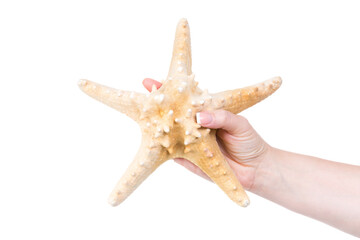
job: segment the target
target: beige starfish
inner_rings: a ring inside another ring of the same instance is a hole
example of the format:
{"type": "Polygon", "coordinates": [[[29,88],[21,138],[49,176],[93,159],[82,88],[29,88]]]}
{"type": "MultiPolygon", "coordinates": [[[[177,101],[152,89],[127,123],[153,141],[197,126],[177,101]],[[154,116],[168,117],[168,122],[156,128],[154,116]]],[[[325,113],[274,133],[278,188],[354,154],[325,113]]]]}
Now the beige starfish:
{"type": "Polygon", "coordinates": [[[181,19],[177,26],[171,63],[168,75],[162,86],[157,90],[154,84],[152,91],[149,95],[113,89],[87,80],[79,80],[79,87],[90,96],[127,115],[139,124],[142,132],[142,142],[139,150],[133,161],[115,187],[109,198],[109,203],[114,206],[118,205],[124,200],[159,166],[170,158],[183,158],[187,159],[196,165],[202,170],[234,201],[245,208],[249,203],[249,199],[221,152],[216,140],[216,130],[201,127],[196,121],[196,113],[202,111],[211,111],[219,109],[223,109],[236,114],[266,98],[279,88],[281,84],[281,79],[277,77],[253,86],[212,94],[197,87],[198,83],[194,79],[191,68],[191,57],[190,34],[189,26],[186,19],[181,19]]]}

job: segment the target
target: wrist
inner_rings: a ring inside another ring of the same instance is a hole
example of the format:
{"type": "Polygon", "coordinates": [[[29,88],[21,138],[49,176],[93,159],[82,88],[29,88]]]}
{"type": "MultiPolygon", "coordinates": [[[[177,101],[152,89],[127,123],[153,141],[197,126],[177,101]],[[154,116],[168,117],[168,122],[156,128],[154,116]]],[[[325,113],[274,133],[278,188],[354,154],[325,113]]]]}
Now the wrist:
{"type": "Polygon", "coordinates": [[[278,178],[278,170],[276,166],[276,161],[279,157],[281,150],[272,147],[268,145],[266,150],[259,159],[259,163],[255,170],[253,183],[249,191],[250,191],[260,196],[264,196],[270,188],[272,185],[272,187],[279,183],[278,178]]]}

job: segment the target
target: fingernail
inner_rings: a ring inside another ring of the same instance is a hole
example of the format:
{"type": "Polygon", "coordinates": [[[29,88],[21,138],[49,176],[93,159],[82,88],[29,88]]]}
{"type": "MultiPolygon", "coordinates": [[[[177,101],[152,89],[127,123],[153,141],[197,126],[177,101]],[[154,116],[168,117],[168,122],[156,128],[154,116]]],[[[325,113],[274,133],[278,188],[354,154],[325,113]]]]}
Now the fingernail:
{"type": "Polygon", "coordinates": [[[212,118],[211,114],[204,112],[197,112],[196,115],[196,120],[198,124],[202,125],[206,125],[210,123],[211,123],[212,119],[212,118]]]}
{"type": "Polygon", "coordinates": [[[157,89],[156,85],[154,83],[152,86],[151,92],[155,92],[157,89]]]}

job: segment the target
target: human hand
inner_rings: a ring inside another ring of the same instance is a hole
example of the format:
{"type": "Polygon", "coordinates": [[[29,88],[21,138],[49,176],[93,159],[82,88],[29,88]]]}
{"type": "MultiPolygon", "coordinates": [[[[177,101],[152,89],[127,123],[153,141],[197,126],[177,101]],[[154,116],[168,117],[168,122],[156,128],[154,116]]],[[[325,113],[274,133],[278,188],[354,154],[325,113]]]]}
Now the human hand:
{"type": "MultiPolygon", "coordinates": [[[[200,112],[196,114],[198,124],[205,128],[217,129],[217,142],[222,152],[239,181],[246,190],[253,190],[255,184],[256,174],[259,167],[266,157],[271,148],[256,132],[244,117],[236,115],[224,110],[219,110],[212,112],[200,112]]],[[[196,174],[209,180],[211,179],[198,167],[196,165],[185,159],[175,159],[173,160],[196,174]]],[[[162,84],[152,79],[147,78],[143,80],[144,87],[150,92],[154,84],[159,89],[162,84]]]]}

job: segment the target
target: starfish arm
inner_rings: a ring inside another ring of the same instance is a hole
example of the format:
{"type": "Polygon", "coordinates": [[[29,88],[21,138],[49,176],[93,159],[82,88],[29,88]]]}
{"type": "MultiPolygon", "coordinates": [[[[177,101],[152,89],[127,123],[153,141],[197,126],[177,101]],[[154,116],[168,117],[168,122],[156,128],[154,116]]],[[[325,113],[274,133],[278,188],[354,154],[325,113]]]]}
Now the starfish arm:
{"type": "Polygon", "coordinates": [[[215,109],[223,109],[231,112],[236,114],[256,104],[269,96],[277,90],[280,86],[282,81],[280,77],[276,77],[266,81],[250,86],[243,88],[221,92],[213,95],[213,105],[215,109]]]}
{"type": "Polygon", "coordinates": [[[191,48],[190,31],[188,23],[186,19],[181,19],[178,24],[175,35],[172,58],[169,70],[168,77],[173,77],[179,75],[187,76],[192,74],[191,66],[192,66],[191,52],[191,48]]]}
{"type": "Polygon", "coordinates": [[[133,161],[116,185],[109,197],[108,202],[113,206],[117,206],[122,202],[159,166],[166,160],[167,153],[160,145],[149,147],[151,144],[151,137],[143,137],[142,142],[140,148],[133,161]]]}
{"type": "Polygon", "coordinates": [[[242,186],[236,177],[222,153],[216,141],[216,130],[212,130],[208,136],[201,142],[195,145],[192,152],[186,157],[196,165],[211,178],[213,182],[217,184],[228,196],[232,200],[241,206],[246,207],[249,203],[249,199],[242,186]]]}
{"type": "Polygon", "coordinates": [[[139,119],[141,109],[146,97],[144,94],[133,92],[124,91],[115,89],[102,85],[86,80],[80,80],[78,84],[81,90],[93,98],[121,112],[127,115],[136,121],[139,119]]]}

